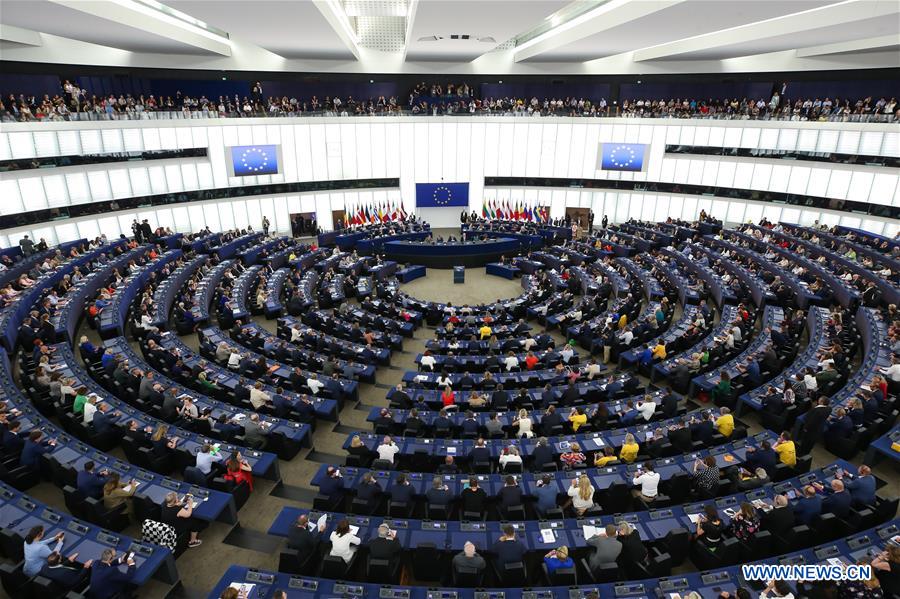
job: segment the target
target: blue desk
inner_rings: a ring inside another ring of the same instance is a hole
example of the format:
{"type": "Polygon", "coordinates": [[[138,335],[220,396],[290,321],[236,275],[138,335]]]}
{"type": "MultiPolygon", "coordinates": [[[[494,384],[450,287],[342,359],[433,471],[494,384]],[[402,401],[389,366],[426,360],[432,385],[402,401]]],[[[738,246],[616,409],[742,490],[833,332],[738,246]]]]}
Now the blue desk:
{"type": "Polygon", "coordinates": [[[773,387],[779,390],[783,389],[785,381],[793,381],[794,375],[805,371],[808,367],[815,368],[819,362],[818,353],[829,346],[830,342],[825,333],[825,324],[829,316],[829,311],[825,308],[813,306],[809,310],[806,320],[808,335],[808,343],[803,353],[799,355],[778,375],[772,379],[768,383],[739,396],[739,400],[748,407],[754,410],[759,410],[763,408],[762,400],[768,388],[773,387]]]}
{"type": "Polygon", "coordinates": [[[158,283],[153,295],[155,304],[151,316],[153,320],[152,324],[162,329],[167,329],[171,313],[176,297],[189,279],[193,278],[199,269],[209,258],[205,255],[199,255],[188,262],[178,267],[170,276],[158,283]]]}
{"type": "Polygon", "coordinates": [[[400,269],[397,271],[396,275],[402,283],[407,283],[415,279],[426,276],[426,267],[421,265],[414,265],[400,269]]]}
{"type": "Polygon", "coordinates": [[[889,431],[884,435],[872,441],[867,449],[864,463],[872,465],[878,462],[881,457],[886,457],[894,462],[895,467],[900,463],[900,452],[894,450],[891,446],[896,443],[900,443],[900,424],[897,424],[889,431]]]}
{"type": "MultiPolygon", "coordinates": [[[[114,354],[122,356],[132,368],[138,368],[144,372],[153,371],[155,381],[167,389],[176,388],[179,397],[186,395],[190,396],[200,413],[208,410],[212,421],[223,415],[230,421],[237,421],[247,416],[244,410],[232,405],[196,393],[170,379],[153,368],[138,355],[123,336],[104,341],[104,347],[112,350],[114,354]]],[[[233,450],[239,450],[248,460],[255,476],[276,480],[280,479],[278,462],[274,453],[262,452],[242,447],[220,443],[221,451],[228,456],[233,450]]],[[[309,426],[263,415],[259,418],[273,434],[283,434],[302,442],[309,433],[309,426]]],[[[186,435],[177,449],[189,453],[191,457],[196,456],[197,450],[207,439],[195,433],[173,429],[186,435]]],[[[131,400],[137,401],[138,397],[131,400]]]]}
{"type": "MultiPolygon", "coordinates": [[[[216,347],[220,341],[229,341],[229,337],[216,327],[208,327],[198,331],[198,336],[200,340],[200,353],[210,361],[214,361],[216,347]]],[[[341,398],[355,401],[358,397],[358,382],[345,379],[329,379],[322,377],[322,381],[325,385],[324,390],[330,394],[341,398]]],[[[272,378],[280,381],[281,387],[292,388],[289,379],[293,369],[289,366],[276,361],[266,360],[270,367],[268,375],[272,378]]],[[[241,353],[249,355],[254,364],[262,355],[245,348],[241,353]]],[[[310,377],[311,371],[303,369],[302,373],[304,377],[310,377]]]]}
{"type": "Polygon", "coordinates": [[[677,356],[669,357],[653,367],[652,375],[652,380],[664,379],[674,370],[677,361],[681,359],[685,356],[689,356],[711,346],[714,338],[718,337],[724,334],[726,330],[730,329],[738,313],[736,305],[725,305],[722,311],[719,323],[702,339],[689,348],[683,351],[677,356]]]}
{"type": "Polygon", "coordinates": [[[448,268],[459,265],[468,266],[481,266],[496,259],[505,254],[513,254],[522,250],[522,241],[508,237],[501,237],[494,240],[445,243],[433,243],[402,241],[391,241],[383,244],[383,251],[389,258],[402,263],[413,263],[421,264],[427,267],[448,268]]]}
{"type": "MultiPolygon", "coordinates": [[[[105,530],[95,525],[78,520],[67,514],[46,505],[0,481],[0,527],[24,538],[30,528],[40,525],[44,526],[46,538],[50,538],[61,532],[65,533],[61,553],[65,556],[78,552],[78,561],[83,563],[89,560],[99,561],[104,549],[115,549],[117,556],[133,551],[136,568],[133,582],[137,587],[145,584],[153,577],[167,584],[175,584],[179,579],[174,557],[168,548],[137,540],[125,535],[105,530]]],[[[126,566],[120,566],[121,571],[125,571],[126,566]]]]}
{"type": "MultiPolygon", "coordinates": [[[[205,520],[221,520],[232,524],[237,522],[236,508],[232,496],[226,493],[199,488],[184,482],[175,480],[144,470],[99,451],[88,445],[71,437],[35,411],[12,380],[9,362],[5,350],[0,350],[0,385],[3,399],[9,406],[29,415],[32,427],[39,427],[50,438],[57,439],[55,450],[47,455],[61,466],[70,469],[80,470],[86,461],[93,460],[99,468],[118,472],[123,480],[135,479],[141,483],[137,494],[147,497],[159,505],[170,490],[183,494],[191,493],[203,501],[194,512],[195,517],[205,520]]],[[[147,418],[145,414],[122,406],[120,423],[131,419],[147,418]]]]}
{"type": "Polygon", "coordinates": [[[728,373],[732,380],[738,379],[743,373],[736,367],[745,365],[748,358],[752,357],[758,361],[764,352],[773,345],[771,335],[765,331],[772,328],[780,329],[784,316],[782,309],[776,306],[766,306],[762,315],[761,330],[746,346],[740,353],[723,364],[700,376],[696,377],[692,380],[694,391],[711,392],[721,379],[724,373],[728,373]]]}
{"type": "Polygon", "coordinates": [[[511,280],[520,272],[520,269],[515,266],[501,263],[490,263],[486,265],[486,274],[498,276],[511,280]]]}
{"type": "MultiPolygon", "coordinates": [[[[164,334],[159,346],[167,351],[178,350],[179,356],[188,371],[203,361],[205,365],[204,369],[212,374],[211,380],[232,393],[239,383],[240,374],[234,373],[210,360],[203,358],[189,349],[178,337],[170,334],[164,334]]],[[[276,430],[290,441],[285,448],[286,454],[281,455],[285,459],[290,459],[304,446],[310,446],[309,427],[294,422],[281,420],[288,426],[276,430]]],[[[326,404],[327,399],[318,397],[308,397],[317,413],[321,413],[326,419],[334,412],[334,403],[326,404]]],[[[295,403],[300,401],[300,395],[289,390],[289,385],[285,390],[284,396],[292,399],[295,403]]],[[[275,387],[264,383],[263,389],[271,395],[275,393],[275,387]]],[[[147,354],[147,347],[145,343],[142,347],[147,354]]],[[[149,360],[154,361],[154,356],[147,356],[149,360]]],[[[157,361],[156,366],[162,366],[157,361]]]]}
{"type": "Polygon", "coordinates": [[[342,243],[339,238],[338,243],[339,248],[346,251],[355,248],[359,254],[367,256],[380,253],[383,251],[385,243],[392,241],[422,241],[428,238],[431,234],[431,230],[409,232],[376,237],[357,239],[354,244],[342,243]]]}
{"type": "MultiPolygon", "coordinates": [[[[161,270],[167,265],[181,257],[183,252],[179,249],[169,251],[165,254],[133,271],[126,280],[116,288],[108,306],[100,312],[98,328],[100,336],[105,339],[123,334],[129,312],[136,297],[145,286],[153,274],[161,270]]],[[[111,269],[106,269],[109,275],[113,274],[111,269]]]]}
{"type": "Polygon", "coordinates": [[[391,353],[390,349],[382,347],[374,347],[370,349],[364,344],[354,343],[332,335],[327,335],[321,330],[311,328],[293,316],[288,316],[277,319],[277,334],[279,338],[290,341],[293,335],[293,327],[299,327],[302,337],[296,341],[292,341],[295,345],[301,345],[318,352],[357,361],[375,361],[380,364],[389,365],[391,353]]]}
{"type": "MultiPolygon", "coordinates": [[[[241,327],[240,333],[232,332],[231,338],[244,347],[249,348],[273,360],[277,360],[278,347],[284,345],[291,353],[294,359],[290,365],[301,365],[310,370],[318,371],[329,356],[309,351],[295,346],[278,337],[256,323],[251,322],[241,327]],[[266,350],[266,345],[272,346],[266,350]]],[[[344,360],[337,357],[334,361],[337,369],[343,374],[345,368],[352,370],[354,377],[358,380],[369,383],[375,383],[376,366],[357,360],[344,360]]]]}
{"type": "MultiPolygon", "coordinates": [[[[0,340],[7,351],[11,351],[16,347],[20,326],[35,304],[52,288],[61,282],[66,275],[71,275],[76,267],[85,268],[96,259],[114,253],[125,245],[126,241],[117,241],[77,258],[68,260],[54,272],[42,277],[30,288],[19,296],[17,300],[0,311],[0,340]]],[[[63,313],[76,312],[80,318],[84,305],[70,306],[68,300],[61,306],[57,305],[57,311],[51,318],[51,323],[55,326],[57,338],[66,335],[73,335],[76,325],[72,320],[62,317],[63,313]],[[61,320],[64,324],[60,325],[61,320]]],[[[135,257],[147,247],[142,246],[140,250],[136,250],[126,255],[135,257]]],[[[119,264],[124,256],[108,263],[119,264]]],[[[90,278],[89,274],[83,278],[90,278]]],[[[122,264],[128,264],[125,260],[122,264]]]]}
{"type": "Polygon", "coordinates": [[[197,324],[202,324],[209,321],[210,313],[210,309],[218,286],[227,271],[235,264],[235,260],[224,260],[207,272],[197,285],[196,296],[197,305],[192,311],[193,318],[197,324]]]}
{"type": "MultiPolygon", "coordinates": [[[[858,303],[860,296],[859,291],[841,279],[828,269],[791,248],[783,248],[779,245],[773,245],[761,240],[757,240],[749,235],[744,235],[748,240],[753,238],[757,248],[766,247],[773,247],[778,255],[789,260],[794,264],[801,266],[811,275],[816,275],[830,288],[834,296],[844,308],[858,303]]],[[[818,249],[815,245],[803,243],[789,235],[754,225],[747,225],[747,229],[759,232],[764,236],[768,235],[794,246],[798,244],[809,249],[818,249]]]]}
{"type": "Polygon", "coordinates": [[[220,260],[222,260],[235,257],[241,250],[257,242],[263,237],[263,233],[250,233],[232,240],[214,248],[210,248],[211,253],[215,253],[220,260]]]}
{"type": "MultiPolygon", "coordinates": [[[[746,460],[747,447],[758,447],[764,439],[773,444],[778,437],[773,433],[765,431],[754,436],[730,442],[714,447],[655,461],[661,479],[667,479],[677,473],[683,472],[690,474],[695,460],[709,455],[714,456],[720,468],[741,464],[746,460]]],[[[428,458],[435,463],[442,462],[448,454],[466,462],[475,442],[471,439],[436,439],[395,436],[393,440],[400,450],[394,460],[416,457],[428,458]]],[[[607,446],[601,433],[568,434],[563,440],[555,440],[549,446],[557,457],[568,450],[570,442],[578,442],[584,454],[595,452],[607,446]]],[[[588,475],[592,477],[596,488],[605,489],[615,482],[624,480],[637,466],[622,463],[601,468],[587,468],[588,475]]],[[[502,439],[485,439],[486,447],[492,459],[496,459],[511,445],[517,446],[522,456],[531,456],[537,444],[537,438],[512,440],[502,439]]],[[[370,433],[359,432],[349,434],[343,445],[344,450],[348,449],[354,436],[358,436],[366,448],[372,452],[382,443],[384,436],[370,433]]]]}
{"type": "MultiPolygon", "coordinates": [[[[762,306],[763,302],[767,299],[767,293],[765,283],[757,276],[735,261],[723,258],[719,253],[703,245],[695,244],[692,247],[703,255],[712,263],[720,265],[726,271],[736,278],[748,289],[753,302],[758,307],[762,306]]],[[[773,294],[770,299],[775,299],[773,294]]]]}
{"type": "Polygon", "coordinates": [[[897,283],[897,274],[900,269],[900,261],[893,258],[870,247],[856,243],[842,237],[838,237],[825,232],[782,222],[784,228],[795,235],[818,236],[821,244],[822,240],[830,241],[832,245],[831,251],[804,239],[797,239],[798,243],[809,249],[812,255],[825,256],[833,268],[844,268],[866,280],[874,283],[882,293],[884,305],[900,303],[900,287],[897,283]],[[885,265],[891,269],[893,276],[889,278],[881,276],[859,263],[851,260],[833,251],[835,245],[839,248],[843,246],[852,248],[857,253],[857,260],[862,257],[871,259],[875,265],[885,265]]]}

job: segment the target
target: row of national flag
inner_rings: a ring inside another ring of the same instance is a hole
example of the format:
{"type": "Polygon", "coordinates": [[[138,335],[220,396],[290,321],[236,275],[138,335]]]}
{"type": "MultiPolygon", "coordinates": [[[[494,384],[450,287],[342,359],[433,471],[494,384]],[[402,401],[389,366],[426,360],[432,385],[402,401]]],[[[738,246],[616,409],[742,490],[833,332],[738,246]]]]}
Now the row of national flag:
{"type": "Polygon", "coordinates": [[[484,200],[482,210],[482,218],[538,222],[540,223],[549,222],[550,218],[549,213],[549,208],[545,206],[539,206],[519,201],[499,200],[494,199],[490,200],[484,200]]]}
{"type": "Polygon", "coordinates": [[[388,200],[383,202],[377,202],[346,208],[344,216],[344,224],[345,226],[381,223],[393,221],[405,220],[408,215],[403,208],[402,203],[392,200],[388,200]]]}

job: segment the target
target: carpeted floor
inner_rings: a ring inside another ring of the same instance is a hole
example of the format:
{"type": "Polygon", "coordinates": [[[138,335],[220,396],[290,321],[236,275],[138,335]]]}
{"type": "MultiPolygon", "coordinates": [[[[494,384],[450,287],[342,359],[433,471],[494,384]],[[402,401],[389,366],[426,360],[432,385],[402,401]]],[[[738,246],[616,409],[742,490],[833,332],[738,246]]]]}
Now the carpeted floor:
{"type": "MultiPolygon", "coordinates": [[[[424,342],[433,335],[433,329],[423,326],[416,331],[414,338],[404,340],[403,352],[393,352],[390,367],[378,368],[376,384],[360,384],[360,405],[345,405],[339,416],[339,423],[320,422],[313,436],[313,448],[302,452],[291,461],[280,463],[282,482],[256,480],[254,494],[239,513],[240,523],[237,527],[215,522],[202,533],[203,546],[186,551],[176,562],[182,582],[174,588],[161,583],[152,582],[140,590],[140,597],[204,598],[230,565],[237,564],[263,569],[276,570],[283,541],[265,534],[283,505],[309,507],[316,491],[308,483],[321,464],[344,460],[342,446],[350,431],[372,429],[365,419],[371,406],[387,406],[385,391],[401,380],[404,371],[415,368],[414,357],[424,349],[424,342]]],[[[450,270],[429,269],[427,276],[403,286],[404,291],[423,299],[475,304],[518,295],[521,291],[520,282],[486,275],[482,267],[466,270],[466,284],[454,285],[450,270]]],[[[36,498],[60,509],[65,509],[61,490],[48,482],[28,491],[36,498]]],[[[813,469],[834,460],[833,456],[822,448],[813,449],[813,469]]],[[[874,470],[877,475],[896,484],[897,474],[881,467],[874,470]]],[[[762,430],[756,416],[743,417],[754,433],[762,430]]],[[[258,316],[254,321],[274,332],[276,323],[258,316]]],[[[193,335],[182,338],[194,350],[197,346],[197,337],[193,335]]],[[[140,537],[140,529],[135,524],[124,532],[140,537]]],[[[120,450],[113,450],[112,454],[125,459],[120,450]]],[[[86,329],[95,343],[97,336],[86,329]]],[[[682,570],[694,570],[688,563],[682,570]]],[[[853,462],[861,463],[861,454],[853,462]]]]}

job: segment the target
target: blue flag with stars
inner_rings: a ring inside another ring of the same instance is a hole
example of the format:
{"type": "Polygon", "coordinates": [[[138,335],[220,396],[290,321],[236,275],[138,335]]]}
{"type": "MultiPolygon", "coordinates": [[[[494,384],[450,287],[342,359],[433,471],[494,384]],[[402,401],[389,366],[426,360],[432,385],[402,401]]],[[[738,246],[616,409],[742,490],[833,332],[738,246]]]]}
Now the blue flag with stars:
{"type": "Polygon", "coordinates": [[[467,207],[469,204],[469,183],[416,183],[416,207],[467,207]]]}
{"type": "Polygon", "coordinates": [[[647,144],[603,143],[601,146],[601,163],[600,167],[602,170],[621,171],[639,171],[643,170],[644,161],[647,144]]]}
{"type": "Polygon", "coordinates": [[[254,145],[250,146],[231,146],[231,154],[234,176],[266,175],[278,173],[278,157],[276,145],[254,145]]]}

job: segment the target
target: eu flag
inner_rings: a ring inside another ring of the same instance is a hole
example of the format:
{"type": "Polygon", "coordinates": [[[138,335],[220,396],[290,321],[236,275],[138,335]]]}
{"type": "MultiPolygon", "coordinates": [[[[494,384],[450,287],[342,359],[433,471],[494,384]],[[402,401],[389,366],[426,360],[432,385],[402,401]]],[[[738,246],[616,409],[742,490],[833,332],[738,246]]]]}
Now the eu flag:
{"type": "Polygon", "coordinates": [[[600,167],[602,170],[621,171],[639,171],[643,170],[645,152],[647,147],[647,144],[605,143],[601,143],[601,163],[600,167]]]}
{"type": "Polygon", "coordinates": [[[254,145],[250,146],[231,146],[231,154],[234,176],[266,175],[278,173],[278,154],[276,145],[254,145]]]}
{"type": "Polygon", "coordinates": [[[469,205],[469,183],[416,183],[416,207],[451,207],[455,206],[466,207],[469,205]]]}

